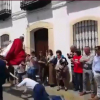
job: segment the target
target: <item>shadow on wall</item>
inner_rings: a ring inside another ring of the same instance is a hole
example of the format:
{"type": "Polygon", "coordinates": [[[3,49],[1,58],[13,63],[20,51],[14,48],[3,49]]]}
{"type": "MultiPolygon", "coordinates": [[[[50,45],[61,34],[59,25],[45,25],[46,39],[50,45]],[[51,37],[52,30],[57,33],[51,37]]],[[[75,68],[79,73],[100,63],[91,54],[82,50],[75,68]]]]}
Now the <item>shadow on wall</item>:
{"type": "Polygon", "coordinates": [[[74,1],[67,4],[67,11],[68,15],[70,13],[78,12],[84,10],[86,10],[92,8],[99,7],[100,5],[100,1],[74,1]]]}
{"type": "Polygon", "coordinates": [[[48,5],[40,9],[35,10],[28,12],[27,13],[27,17],[26,15],[28,22],[28,23],[32,23],[43,20],[48,19],[53,17],[52,13],[52,9],[49,8],[51,8],[51,4],[48,5]],[[46,10],[47,9],[49,10],[46,10]]]}
{"type": "Polygon", "coordinates": [[[12,26],[12,19],[10,18],[11,19],[7,19],[3,21],[0,20],[0,29],[7,28],[12,26]]]}

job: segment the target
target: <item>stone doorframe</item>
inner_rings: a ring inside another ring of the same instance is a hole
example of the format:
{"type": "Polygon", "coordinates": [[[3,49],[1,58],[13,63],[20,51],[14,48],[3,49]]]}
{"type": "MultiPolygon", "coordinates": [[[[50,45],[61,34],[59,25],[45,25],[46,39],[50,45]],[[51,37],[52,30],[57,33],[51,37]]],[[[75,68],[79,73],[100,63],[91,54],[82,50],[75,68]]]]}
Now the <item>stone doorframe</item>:
{"type": "MultiPolygon", "coordinates": [[[[27,28],[26,35],[26,41],[25,45],[26,43],[25,49],[26,47],[25,51],[28,53],[32,52],[31,51],[31,44],[30,41],[31,43],[30,38],[30,34],[33,34],[30,32],[40,28],[44,28],[48,29],[48,49],[52,49],[54,52],[54,38],[53,29],[53,25],[51,23],[45,22],[40,22],[42,21],[38,22],[37,22],[31,25],[27,28]]],[[[36,49],[34,48],[33,48],[34,50],[36,49]]]]}
{"type": "Polygon", "coordinates": [[[70,22],[70,46],[73,45],[73,25],[77,23],[78,22],[86,20],[93,20],[97,21],[97,23],[98,27],[97,25],[98,30],[97,28],[98,34],[98,45],[100,45],[100,17],[90,16],[85,16],[87,17],[82,17],[77,19],[70,22]]]}

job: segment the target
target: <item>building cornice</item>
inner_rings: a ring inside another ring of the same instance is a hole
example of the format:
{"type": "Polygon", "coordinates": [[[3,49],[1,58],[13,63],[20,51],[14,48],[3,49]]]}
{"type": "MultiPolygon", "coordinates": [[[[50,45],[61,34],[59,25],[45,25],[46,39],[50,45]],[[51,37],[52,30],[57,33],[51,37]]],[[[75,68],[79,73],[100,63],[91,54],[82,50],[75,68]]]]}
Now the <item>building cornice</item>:
{"type": "MultiPolygon", "coordinates": [[[[28,12],[28,13],[32,13],[36,12],[43,11],[51,9],[53,10],[61,7],[66,6],[67,1],[66,3],[66,1],[62,1],[62,2],[56,4],[50,5],[48,5],[42,8],[31,11],[28,12]]],[[[27,12],[28,11],[24,11],[23,10],[13,13],[12,14],[12,19],[13,21],[16,20],[23,18],[25,18],[27,14],[27,12]]]]}
{"type": "Polygon", "coordinates": [[[26,13],[27,15],[26,11],[19,11],[17,12],[12,14],[12,19],[13,21],[19,19],[26,17],[26,13]]]}

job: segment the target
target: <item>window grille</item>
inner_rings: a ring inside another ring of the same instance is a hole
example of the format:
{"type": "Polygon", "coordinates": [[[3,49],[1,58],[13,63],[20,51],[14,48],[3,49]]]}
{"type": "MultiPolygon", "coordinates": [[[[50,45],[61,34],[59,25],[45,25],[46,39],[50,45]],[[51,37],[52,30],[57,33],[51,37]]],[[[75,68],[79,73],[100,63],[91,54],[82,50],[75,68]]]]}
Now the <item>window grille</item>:
{"type": "Polygon", "coordinates": [[[92,52],[95,54],[95,50],[94,49],[96,45],[97,47],[98,43],[98,32],[97,21],[91,20],[85,20],[80,22],[79,22],[73,25],[73,41],[74,45],[76,45],[78,49],[80,49],[82,51],[82,55],[84,53],[83,50],[85,46],[89,46],[90,47],[92,52]]]}

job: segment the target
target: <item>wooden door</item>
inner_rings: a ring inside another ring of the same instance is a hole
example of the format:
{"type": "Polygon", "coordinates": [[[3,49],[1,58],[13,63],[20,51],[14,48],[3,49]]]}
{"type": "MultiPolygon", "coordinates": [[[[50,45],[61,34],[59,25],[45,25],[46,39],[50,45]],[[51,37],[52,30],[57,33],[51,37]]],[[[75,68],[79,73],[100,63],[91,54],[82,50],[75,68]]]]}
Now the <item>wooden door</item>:
{"type": "Polygon", "coordinates": [[[46,54],[46,50],[48,50],[48,30],[46,29],[41,29],[39,30],[34,33],[35,37],[35,50],[37,57],[39,53],[39,51],[42,51],[45,56],[46,54]]]}

